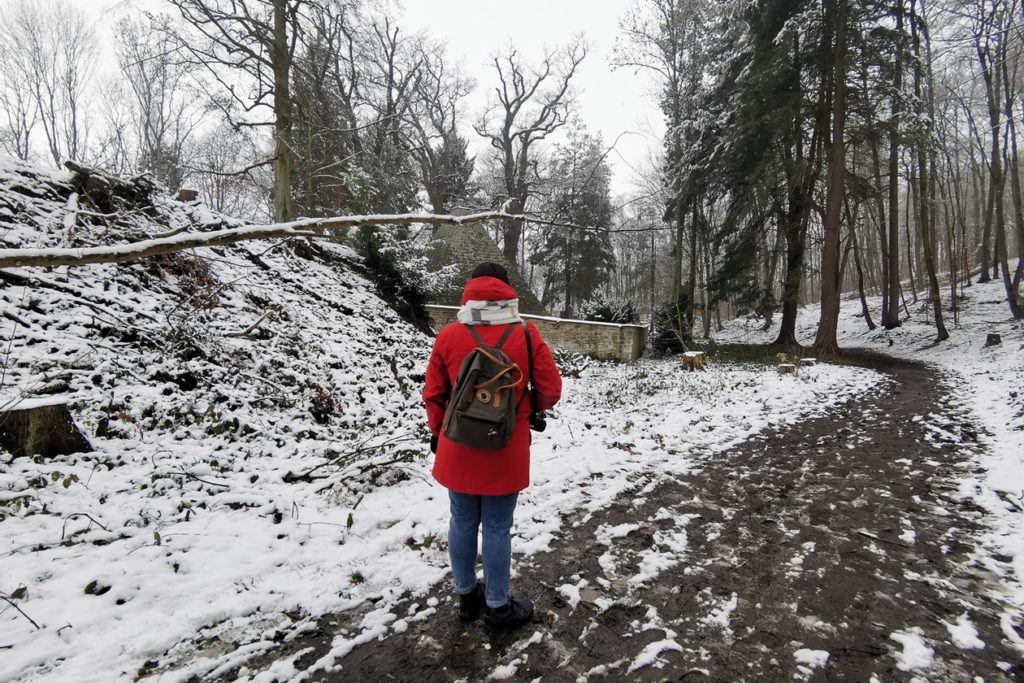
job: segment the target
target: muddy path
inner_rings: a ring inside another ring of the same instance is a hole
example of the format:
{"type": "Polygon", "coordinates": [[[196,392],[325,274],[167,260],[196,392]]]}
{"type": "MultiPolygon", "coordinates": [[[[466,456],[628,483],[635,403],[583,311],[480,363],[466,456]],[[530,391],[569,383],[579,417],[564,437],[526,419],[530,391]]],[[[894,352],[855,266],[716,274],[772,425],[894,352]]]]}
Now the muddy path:
{"type": "MultiPolygon", "coordinates": [[[[824,417],[764,432],[735,448],[702,461],[690,475],[666,482],[653,473],[637,480],[635,491],[592,518],[566,517],[562,533],[549,552],[514,560],[513,593],[533,598],[537,607],[536,621],[511,634],[491,634],[481,622],[460,623],[445,585],[428,601],[402,604],[394,613],[408,616],[400,631],[355,647],[329,670],[312,673],[310,681],[477,681],[492,677],[523,681],[872,681],[1010,681],[1024,678],[1022,656],[1008,641],[1006,630],[1014,627],[995,588],[999,575],[1010,570],[1000,557],[984,562],[975,557],[983,512],[959,496],[960,480],[978,470],[978,433],[944,379],[931,368],[862,354],[851,359],[888,374],[881,390],[846,403],[824,417]]],[[[344,617],[340,615],[287,645],[298,671],[310,666],[328,651],[344,617]]]]}

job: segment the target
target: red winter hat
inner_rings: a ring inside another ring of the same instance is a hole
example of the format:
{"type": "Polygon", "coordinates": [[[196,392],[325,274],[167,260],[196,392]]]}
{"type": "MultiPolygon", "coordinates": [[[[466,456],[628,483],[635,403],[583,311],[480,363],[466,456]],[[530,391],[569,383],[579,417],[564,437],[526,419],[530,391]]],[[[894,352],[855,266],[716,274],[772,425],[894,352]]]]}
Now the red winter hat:
{"type": "Polygon", "coordinates": [[[461,301],[462,305],[471,300],[494,301],[502,301],[518,298],[515,290],[507,283],[495,277],[484,276],[470,279],[465,285],[461,301]]]}

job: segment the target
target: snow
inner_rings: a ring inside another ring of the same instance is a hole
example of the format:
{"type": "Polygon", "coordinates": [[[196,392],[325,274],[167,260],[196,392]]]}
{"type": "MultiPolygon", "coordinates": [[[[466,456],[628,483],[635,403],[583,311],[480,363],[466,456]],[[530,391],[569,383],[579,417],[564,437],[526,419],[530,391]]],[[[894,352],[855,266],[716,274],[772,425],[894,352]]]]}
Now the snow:
{"type": "Polygon", "coordinates": [[[578,607],[581,600],[581,590],[590,584],[586,579],[580,579],[577,584],[564,584],[556,588],[558,592],[564,599],[572,612],[578,607]]]}
{"type": "Polygon", "coordinates": [[[665,639],[648,644],[634,660],[629,667],[627,673],[631,673],[639,669],[655,664],[662,653],[672,651],[679,652],[683,651],[682,646],[673,639],[665,639]]]}
{"type": "Polygon", "coordinates": [[[806,666],[812,668],[824,668],[830,656],[829,652],[822,650],[799,649],[794,652],[794,657],[797,664],[806,666]]]}
{"type": "Polygon", "coordinates": [[[958,647],[962,649],[985,649],[985,643],[978,638],[978,633],[971,620],[968,614],[964,613],[958,617],[954,625],[944,620],[942,622],[947,629],[950,635],[950,640],[958,647]]]}
{"type": "Polygon", "coordinates": [[[894,632],[889,636],[891,640],[895,641],[902,646],[902,650],[896,653],[897,668],[902,671],[910,671],[927,668],[933,663],[934,650],[927,645],[923,637],[923,631],[916,626],[909,629],[894,632]]]}
{"type": "Polygon", "coordinates": [[[45,396],[43,397],[33,398],[15,397],[7,401],[1,406],[3,410],[32,410],[40,408],[55,406],[66,405],[68,401],[66,397],[62,396],[45,396]]]}
{"type": "Polygon", "coordinates": [[[738,605],[738,598],[736,593],[732,593],[730,598],[718,601],[710,600],[713,606],[709,613],[701,618],[702,623],[707,626],[729,632],[731,615],[736,609],[738,605]]]}

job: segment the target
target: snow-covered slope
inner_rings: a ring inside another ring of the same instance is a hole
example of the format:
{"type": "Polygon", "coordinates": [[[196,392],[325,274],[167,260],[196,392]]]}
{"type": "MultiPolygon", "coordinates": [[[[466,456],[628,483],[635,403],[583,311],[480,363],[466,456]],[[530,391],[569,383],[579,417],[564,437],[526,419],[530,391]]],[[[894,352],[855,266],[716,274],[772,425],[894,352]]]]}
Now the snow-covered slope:
{"type": "MultiPolygon", "coordinates": [[[[1024,606],[1024,321],[1016,321],[1010,316],[1002,281],[994,281],[965,287],[957,303],[960,309],[956,318],[948,308],[948,289],[942,293],[947,299],[945,322],[951,338],[938,344],[930,306],[909,303],[910,316],[904,315],[902,326],[888,331],[880,327],[868,331],[858,297],[844,298],[839,321],[840,347],[873,349],[900,358],[931,363],[943,369],[948,386],[954,387],[954,398],[971,411],[985,431],[981,438],[987,446],[987,456],[980,461],[981,474],[961,479],[961,492],[991,512],[993,531],[986,542],[993,553],[1014,556],[1013,596],[1018,608],[1024,606]],[[985,346],[989,333],[1001,335],[1001,345],[985,346]]],[[[778,330],[760,331],[760,320],[738,319],[730,322],[718,340],[757,343],[773,340],[778,330]]],[[[798,319],[798,338],[805,344],[812,344],[819,316],[818,306],[802,307],[798,319]]],[[[867,299],[875,322],[879,321],[880,297],[867,299]]],[[[980,557],[997,574],[1003,573],[999,564],[980,557]]]]}
{"type": "MultiPolygon", "coordinates": [[[[431,339],[401,320],[360,273],[359,259],[346,245],[260,242],[125,265],[0,272],[1,406],[9,408],[33,395],[64,397],[96,451],[44,461],[0,455],[0,594],[14,598],[24,615],[0,603],[0,653],[0,680],[34,671],[54,680],[111,680],[134,676],[145,661],[205,627],[256,614],[311,613],[348,606],[353,566],[331,559],[346,538],[347,515],[367,489],[425,472],[427,450],[417,389],[431,339]]],[[[80,245],[140,238],[187,226],[220,227],[229,222],[194,204],[181,204],[154,191],[150,204],[128,194],[104,209],[74,191],[72,173],[44,171],[6,160],[0,167],[0,247],[80,245]]]]}

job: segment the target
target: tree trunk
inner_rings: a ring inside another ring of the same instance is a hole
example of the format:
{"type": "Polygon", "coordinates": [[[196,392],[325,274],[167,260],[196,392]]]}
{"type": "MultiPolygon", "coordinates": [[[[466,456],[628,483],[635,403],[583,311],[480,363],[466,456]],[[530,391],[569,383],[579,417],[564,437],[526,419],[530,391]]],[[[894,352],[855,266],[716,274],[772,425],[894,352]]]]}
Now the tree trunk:
{"type": "MultiPolygon", "coordinates": [[[[902,89],[902,48],[897,45],[894,61],[893,89],[896,94],[893,98],[891,109],[892,115],[891,128],[889,136],[889,194],[888,243],[887,294],[888,306],[883,314],[882,324],[885,329],[892,329],[901,325],[899,313],[900,288],[899,247],[899,127],[902,105],[899,95],[902,89]]],[[[904,5],[903,0],[896,0],[894,7],[897,35],[903,32],[903,21],[904,5]]]]}
{"type": "Polygon", "coordinates": [[[1017,122],[1014,116],[1012,90],[1013,82],[1009,69],[1009,58],[1003,58],[1002,63],[1003,87],[1009,143],[1009,168],[1013,209],[1018,261],[1012,280],[1009,295],[1012,310],[1016,309],[1013,316],[1020,319],[1024,314],[1021,309],[1020,290],[1021,281],[1024,274],[1024,199],[1021,188],[1020,159],[1017,138],[1017,122]]]}
{"type": "Polygon", "coordinates": [[[89,452],[93,450],[88,440],[75,424],[66,404],[58,400],[45,400],[36,402],[23,402],[20,407],[0,412],[0,445],[15,457],[26,456],[41,456],[45,458],[81,452],[89,452]]]}
{"type": "Polygon", "coordinates": [[[698,247],[699,201],[696,197],[692,201],[692,221],[690,235],[690,265],[686,287],[687,306],[686,313],[687,336],[692,335],[694,320],[697,269],[699,265],[697,251],[698,247]]]}
{"type": "MultiPolygon", "coordinates": [[[[769,268],[763,294],[760,313],[764,320],[763,331],[767,332],[771,327],[775,305],[774,294],[774,285],[777,274],[779,257],[784,238],[781,226],[776,231],[776,239],[769,255],[769,268]]],[[[708,276],[710,279],[710,258],[707,266],[708,276]]]]}
{"type": "Polygon", "coordinates": [[[682,202],[677,199],[675,209],[675,216],[676,220],[674,240],[674,255],[672,275],[672,300],[675,305],[680,301],[682,293],[682,270],[683,248],[685,236],[685,208],[682,202]]]}
{"type": "Polygon", "coordinates": [[[915,57],[914,91],[920,120],[926,121],[925,138],[916,152],[919,178],[918,193],[919,213],[919,229],[921,237],[923,256],[929,284],[929,301],[933,307],[938,341],[945,341],[949,336],[944,324],[940,289],[937,277],[937,258],[935,214],[931,209],[935,195],[935,164],[931,123],[934,119],[934,101],[931,79],[930,51],[927,46],[922,47],[922,38],[919,25],[920,17],[916,11],[916,0],[911,0],[911,20],[915,57]],[[928,83],[925,82],[925,67],[927,71],[928,83]]]}
{"type": "Polygon", "coordinates": [[[795,332],[805,250],[805,239],[803,219],[802,196],[799,188],[791,188],[789,206],[781,226],[786,242],[786,275],[783,283],[782,300],[782,310],[780,330],[773,344],[783,346],[799,346],[795,332]]]}
{"type": "Polygon", "coordinates": [[[824,239],[821,264],[821,302],[819,326],[814,345],[815,352],[820,355],[830,355],[839,352],[837,334],[841,288],[841,270],[840,259],[842,210],[845,185],[846,64],[847,39],[846,30],[847,0],[832,0],[826,3],[826,14],[831,5],[833,26],[833,50],[832,79],[833,95],[831,137],[823,223],[824,239]]]}
{"type": "Polygon", "coordinates": [[[850,238],[852,242],[855,267],[857,272],[859,297],[862,305],[862,313],[869,331],[874,330],[876,326],[872,319],[869,307],[866,300],[864,281],[864,277],[860,255],[858,240],[854,224],[850,225],[850,238]]]}
{"type": "Polygon", "coordinates": [[[916,305],[918,299],[917,294],[918,289],[916,284],[915,271],[915,250],[911,236],[911,215],[915,216],[915,223],[920,213],[919,205],[920,199],[917,190],[917,176],[912,158],[908,175],[907,192],[907,199],[905,207],[905,218],[904,222],[906,241],[907,268],[912,294],[913,301],[916,305]]]}
{"type": "Polygon", "coordinates": [[[273,162],[273,213],[275,222],[285,222],[291,220],[294,216],[291,193],[292,159],[291,136],[292,105],[290,91],[290,73],[292,57],[288,43],[286,16],[286,8],[287,0],[274,0],[274,30],[272,56],[274,68],[274,111],[275,115],[274,128],[275,155],[273,162]]]}

